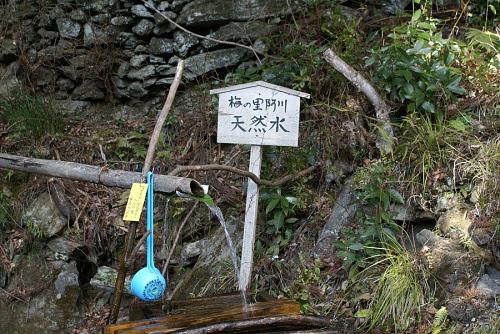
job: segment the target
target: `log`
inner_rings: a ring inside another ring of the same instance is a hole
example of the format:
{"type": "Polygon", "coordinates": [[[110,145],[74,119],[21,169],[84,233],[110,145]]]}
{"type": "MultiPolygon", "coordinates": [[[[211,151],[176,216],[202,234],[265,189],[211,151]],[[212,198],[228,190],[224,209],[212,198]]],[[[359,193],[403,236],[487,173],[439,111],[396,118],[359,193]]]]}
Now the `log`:
{"type": "MultiPolygon", "coordinates": [[[[134,172],[119,170],[113,170],[100,167],[72,162],[31,158],[2,153],[0,153],[0,168],[63,178],[94,183],[113,187],[126,188],[130,188],[134,182],[141,182],[142,174],[138,172],[134,172]]],[[[199,183],[193,179],[178,177],[167,175],[155,175],[155,192],[172,193],[179,191],[198,196],[204,194],[203,189],[199,183]]]]}

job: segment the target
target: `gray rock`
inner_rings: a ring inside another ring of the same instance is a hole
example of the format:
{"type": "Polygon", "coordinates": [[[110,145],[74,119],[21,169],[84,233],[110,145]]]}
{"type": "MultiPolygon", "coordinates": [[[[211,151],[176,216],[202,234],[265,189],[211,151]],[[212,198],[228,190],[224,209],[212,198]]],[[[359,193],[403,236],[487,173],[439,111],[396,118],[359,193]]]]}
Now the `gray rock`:
{"type": "Polygon", "coordinates": [[[208,240],[198,240],[198,241],[190,243],[184,246],[181,251],[181,261],[180,261],[183,266],[186,266],[194,264],[201,253],[207,246],[207,244],[208,240]]]}
{"type": "Polygon", "coordinates": [[[194,0],[175,0],[171,2],[171,6],[172,10],[177,11],[181,9],[187,4],[193,1],[194,0]]]}
{"type": "Polygon", "coordinates": [[[155,11],[154,16],[155,22],[159,25],[170,25],[169,27],[174,30],[175,26],[171,24],[167,19],[168,18],[175,21],[175,20],[177,16],[178,15],[173,12],[169,11],[163,11],[159,13],[155,11]]]}
{"type": "Polygon", "coordinates": [[[21,84],[17,77],[17,73],[19,72],[20,66],[18,62],[13,62],[5,67],[0,66],[0,95],[5,97],[9,96],[11,91],[18,88],[21,84]]]}
{"type": "Polygon", "coordinates": [[[117,71],[117,74],[119,78],[123,78],[127,75],[129,68],[129,64],[128,62],[125,62],[121,63],[117,71]]]}
{"type": "Polygon", "coordinates": [[[165,78],[162,78],[158,80],[157,80],[155,84],[158,86],[167,85],[171,85],[173,81],[174,77],[169,77],[165,78]]]}
{"type": "MultiPolygon", "coordinates": [[[[216,31],[206,36],[216,39],[226,41],[240,41],[244,43],[255,40],[256,38],[264,36],[269,34],[272,30],[274,26],[265,22],[261,21],[252,21],[248,22],[233,22],[221,27],[216,31]]],[[[207,40],[203,40],[202,44],[204,48],[211,48],[220,44],[207,40]]]]}
{"type": "Polygon", "coordinates": [[[340,233],[344,226],[352,222],[360,206],[359,201],[354,191],[352,183],[352,178],[345,182],[345,183],[337,197],[334,204],[327,222],[322,229],[315,247],[315,256],[319,258],[328,257],[332,256],[334,253],[334,242],[339,238],[340,233]]]}
{"type": "Polygon", "coordinates": [[[163,55],[172,54],[174,51],[174,44],[172,40],[171,39],[154,37],[151,40],[149,45],[151,53],[155,55],[163,55]]]}
{"type": "Polygon", "coordinates": [[[424,220],[434,220],[435,218],[433,213],[427,211],[423,211],[418,209],[410,205],[394,204],[389,207],[391,212],[394,216],[394,220],[404,222],[412,222],[424,220]]]}
{"type": "Polygon", "coordinates": [[[395,14],[402,13],[407,6],[413,1],[410,0],[384,0],[380,2],[378,2],[381,6],[383,11],[388,14],[395,14]]]}
{"type": "Polygon", "coordinates": [[[100,100],[104,99],[105,95],[102,89],[101,89],[103,85],[99,82],[92,80],[86,80],[79,86],[75,88],[72,95],[74,99],[79,100],[100,100]]]}
{"type": "Polygon", "coordinates": [[[71,115],[76,114],[80,114],[84,111],[88,109],[91,105],[88,101],[68,100],[59,100],[57,101],[53,101],[58,110],[64,114],[68,114],[71,115]]]}
{"type": "MultiPolygon", "coordinates": [[[[224,68],[234,66],[248,58],[250,54],[247,50],[240,48],[231,48],[229,49],[224,49],[200,54],[190,57],[185,60],[185,67],[184,78],[190,80],[215,70],[224,68]]],[[[172,72],[176,72],[174,68],[172,72]]]]}
{"type": "Polygon", "coordinates": [[[174,34],[174,49],[179,56],[181,57],[185,57],[191,48],[199,43],[199,39],[189,34],[182,31],[176,31],[174,34]]]}
{"type": "Polygon", "coordinates": [[[149,92],[144,88],[141,82],[140,82],[135,81],[130,83],[127,89],[127,93],[132,97],[139,98],[146,96],[149,92]]]}
{"type": "Polygon", "coordinates": [[[74,82],[69,79],[65,78],[61,78],[56,81],[56,86],[57,84],[58,89],[66,92],[71,91],[75,86],[74,82]]]}
{"type": "Polygon", "coordinates": [[[441,233],[446,234],[452,229],[459,231],[463,235],[467,236],[469,228],[472,223],[472,221],[468,218],[468,214],[467,210],[462,209],[458,208],[454,208],[448,211],[447,211],[438,218],[437,222],[437,226],[441,232],[441,233]]]}
{"type": "Polygon", "coordinates": [[[56,20],[59,33],[60,33],[61,37],[66,38],[78,38],[81,32],[81,25],[78,23],[68,18],[60,18],[56,20]]]}
{"type": "Polygon", "coordinates": [[[170,3],[167,1],[162,1],[157,7],[158,10],[160,11],[164,11],[170,8],[170,3]]]}
{"type": "Polygon", "coordinates": [[[139,54],[143,53],[147,53],[149,48],[144,45],[139,45],[134,49],[134,53],[139,54]]]}
{"type": "Polygon", "coordinates": [[[35,70],[33,75],[35,78],[35,84],[40,87],[45,87],[50,86],[52,87],[55,83],[57,76],[57,75],[54,69],[42,66],[40,66],[35,70]]]}
{"type": "Polygon", "coordinates": [[[86,23],[84,26],[84,45],[86,46],[90,46],[96,44],[98,44],[104,42],[105,38],[105,34],[102,29],[90,23],[86,23]]]}
{"type": "Polygon", "coordinates": [[[495,279],[491,277],[487,274],[484,274],[478,281],[476,284],[476,288],[482,293],[488,297],[493,298],[497,297],[496,296],[500,295],[500,279],[495,279]]]}
{"type": "Polygon", "coordinates": [[[154,23],[149,20],[145,19],[141,19],[132,29],[133,32],[138,35],[142,37],[150,35],[152,32],[154,27],[154,23]]]}
{"type": "Polygon", "coordinates": [[[52,239],[47,243],[47,247],[56,254],[56,259],[66,261],[70,258],[76,249],[82,246],[81,244],[71,241],[62,237],[58,238],[52,239]]]}
{"type": "Polygon", "coordinates": [[[114,7],[118,1],[119,0],[92,0],[87,2],[86,6],[85,4],[85,9],[93,11],[98,12],[106,11],[112,7],[114,7]]]}
{"type": "Polygon", "coordinates": [[[182,10],[178,18],[177,23],[191,27],[209,27],[224,24],[233,21],[248,21],[263,18],[279,16],[292,13],[301,9],[301,5],[305,2],[302,0],[242,0],[238,1],[228,0],[194,0],[185,6],[182,10]]]}
{"type": "Polygon", "coordinates": [[[59,33],[55,31],[49,31],[43,28],[40,28],[37,32],[38,35],[47,40],[52,41],[59,37],[59,33]]]}
{"type": "MultiPolygon", "coordinates": [[[[107,266],[100,266],[95,276],[91,279],[90,284],[98,288],[108,290],[114,290],[116,278],[118,273],[117,270],[107,266]]],[[[127,276],[125,280],[125,291],[130,293],[130,276],[127,276]]]]}
{"type": "Polygon", "coordinates": [[[28,208],[24,214],[22,220],[23,224],[29,228],[33,234],[35,234],[48,238],[53,236],[62,231],[67,224],[67,219],[63,216],[55,205],[49,193],[45,192],[38,196],[35,200],[28,208]]]}
{"type": "Polygon", "coordinates": [[[103,25],[109,22],[111,17],[112,16],[108,13],[102,13],[91,17],[90,20],[93,23],[100,24],[98,25],[103,25]]]}
{"type": "Polygon", "coordinates": [[[152,64],[166,64],[166,62],[164,58],[158,56],[150,55],[149,58],[149,62],[152,64]]]}
{"type": "Polygon", "coordinates": [[[137,69],[130,70],[127,75],[127,78],[131,79],[140,80],[144,80],[148,78],[152,77],[156,75],[156,69],[154,65],[147,65],[147,66],[137,69]]]}
{"type": "Polygon", "coordinates": [[[153,34],[156,36],[162,36],[169,33],[175,29],[175,26],[169,23],[168,24],[156,25],[154,29],[153,30],[153,34]]]}
{"type": "Polygon", "coordinates": [[[139,17],[146,18],[152,18],[153,16],[147,8],[143,5],[135,5],[131,7],[131,13],[139,17]]]}
{"type": "Polygon", "coordinates": [[[157,80],[156,78],[150,78],[143,81],[143,86],[144,88],[148,88],[156,84],[157,80]]]}
{"type": "Polygon", "coordinates": [[[135,20],[131,17],[127,16],[116,16],[118,17],[113,17],[111,20],[111,24],[113,24],[115,26],[127,26],[131,25],[134,21],[135,20]]]}
{"type": "Polygon", "coordinates": [[[166,75],[170,75],[173,67],[171,65],[167,65],[163,64],[165,65],[158,65],[156,68],[157,73],[162,76],[166,75]]]}
{"type": "Polygon", "coordinates": [[[77,22],[84,23],[86,20],[86,16],[85,12],[81,9],[76,9],[72,11],[71,11],[69,15],[69,17],[73,20],[77,22]]]}
{"type": "Polygon", "coordinates": [[[60,299],[65,292],[68,287],[79,287],[78,275],[78,271],[75,262],[70,262],[72,263],[67,264],[63,267],[63,271],[58,274],[57,278],[54,283],[54,287],[58,294],[56,298],[60,299]]]}
{"type": "Polygon", "coordinates": [[[122,44],[124,48],[129,49],[134,49],[140,43],[134,33],[122,32],[118,35],[117,39],[117,43],[118,42],[122,44]]]}
{"type": "Polygon", "coordinates": [[[134,55],[130,60],[130,64],[131,66],[136,68],[141,66],[142,65],[146,62],[149,56],[147,55],[134,55]]]}

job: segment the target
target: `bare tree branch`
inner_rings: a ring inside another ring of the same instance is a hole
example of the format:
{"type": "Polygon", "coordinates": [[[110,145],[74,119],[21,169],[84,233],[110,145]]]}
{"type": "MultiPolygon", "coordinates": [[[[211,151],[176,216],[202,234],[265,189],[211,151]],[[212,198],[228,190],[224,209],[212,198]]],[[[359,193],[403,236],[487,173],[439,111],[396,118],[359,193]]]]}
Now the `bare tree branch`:
{"type": "Polygon", "coordinates": [[[213,164],[206,165],[200,165],[178,166],[168,174],[174,176],[182,172],[193,171],[223,170],[249,178],[257,184],[262,186],[277,187],[289,182],[292,182],[311,173],[318,168],[320,164],[315,165],[301,171],[295,174],[288,175],[280,178],[274,181],[265,180],[261,179],[256,175],[248,171],[239,169],[235,167],[225,165],[213,164]]]}
{"type": "Polygon", "coordinates": [[[381,126],[377,140],[377,146],[384,154],[388,154],[392,153],[392,146],[394,138],[393,130],[390,121],[389,115],[391,110],[368,80],[361,74],[335,54],[331,49],[327,49],[323,54],[323,58],[339,72],[345,77],[366,96],[375,109],[376,118],[380,121],[381,126]]]}

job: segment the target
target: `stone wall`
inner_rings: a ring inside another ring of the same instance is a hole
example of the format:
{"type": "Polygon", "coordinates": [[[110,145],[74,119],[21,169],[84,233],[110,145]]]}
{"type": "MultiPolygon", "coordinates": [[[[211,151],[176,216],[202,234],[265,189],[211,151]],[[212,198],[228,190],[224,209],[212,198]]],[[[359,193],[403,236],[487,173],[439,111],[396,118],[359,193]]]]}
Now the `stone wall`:
{"type": "Polygon", "coordinates": [[[165,90],[172,81],[178,59],[186,59],[184,82],[196,79],[210,72],[234,67],[254,56],[252,52],[240,47],[234,47],[198,38],[176,27],[162,16],[167,16],[179,24],[199,34],[227,41],[235,41],[256,47],[263,46],[259,38],[270,33],[274,27],[265,20],[270,17],[287,15],[300,8],[303,0],[191,0],[147,1],[164,15],[154,11],[141,1],[123,0],[90,0],[84,1],[68,0],[20,1],[10,0],[7,5],[0,5],[3,18],[0,22],[0,62],[20,70],[37,91],[53,94],[57,99],[87,101],[140,99],[165,90]]]}

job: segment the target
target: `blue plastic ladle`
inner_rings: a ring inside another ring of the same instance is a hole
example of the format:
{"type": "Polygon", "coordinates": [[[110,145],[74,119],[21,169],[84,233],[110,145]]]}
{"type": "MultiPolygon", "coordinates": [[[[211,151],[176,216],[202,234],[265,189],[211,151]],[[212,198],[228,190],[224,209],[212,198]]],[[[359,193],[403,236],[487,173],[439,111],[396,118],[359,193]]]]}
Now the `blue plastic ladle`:
{"type": "Polygon", "coordinates": [[[131,283],[131,292],[138,298],[144,301],[156,301],[162,298],[166,287],[166,282],[162,274],[154,265],[153,240],[154,242],[153,227],[153,198],[154,194],[153,187],[154,185],[152,172],[148,172],[147,177],[147,182],[148,186],[147,191],[146,212],[147,229],[150,233],[147,238],[146,246],[147,258],[147,266],[138,271],[133,277],[131,283]]]}

